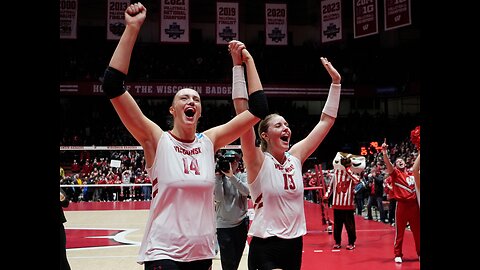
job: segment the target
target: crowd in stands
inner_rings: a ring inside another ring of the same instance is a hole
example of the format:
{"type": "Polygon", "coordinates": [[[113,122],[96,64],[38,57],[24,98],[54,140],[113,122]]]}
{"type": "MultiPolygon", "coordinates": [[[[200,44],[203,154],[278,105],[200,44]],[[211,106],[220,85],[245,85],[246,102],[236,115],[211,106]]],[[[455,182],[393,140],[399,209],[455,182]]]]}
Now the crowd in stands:
{"type": "MultiPolygon", "coordinates": [[[[73,202],[86,201],[142,201],[151,199],[151,185],[121,187],[117,186],[108,187],[102,185],[115,184],[150,184],[151,180],[146,172],[143,151],[88,151],[83,151],[65,151],[61,154],[60,179],[60,185],[87,185],[82,187],[65,187],[65,191],[73,202]],[[111,167],[111,160],[120,160],[120,167],[111,167]],[[96,187],[99,183],[103,186],[96,187]]],[[[366,155],[366,168],[360,175],[361,181],[355,196],[358,215],[364,215],[366,219],[374,219],[387,223],[394,224],[394,202],[390,199],[386,181],[388,177],[385,173],[385,167],[381,151],[377,150],[366,155]],[[380,182],[376,181],[376,173],[381,176],[380,182]]],[[[411,168],[418,152],[416,148],[411,142],[409,136],[404,138],[388,149],[390,159],[393,163],[397,158],[405,159],[407,169],[411,168]]],[[[314,164],[325,163],[322,171],[326,186],[330,183],[332,176],[331,160],[321,160],[306,161],[304,176],[304,187],[319,186],[314,164]]],[[[317,203],[321,203],[321,197],[319,197],[318,190],[306,190],[304,199],[317,203]]],[[[238,167],[243,171],[243,166],[238,167]]]]}
{"type": "Polygon", "coordinates": [[[86,185],[81,187],[77,186],[67,187],[63,187],[71,201],[75,202],[82,201],[131,201],[150,200],[151,198],[151,180],[145,169],[145,161],[142,151],[126,151],[122,152],[114,151],[104,156],[100,153],[98,157],[94,150],[93,155],[88,151],[82,151],[79,155],[79,159],[74,159],[68,167],[67,173],[64,168],[60,166],[60,185],[86,185]],[[110,160],[116,160],[120,161],[119,167],[112,166],[110,160]],[[147,184],[140,186],[119,186],[116,184],[147,184]],[[112,188],[107,186],[112,184],[112,188]]]}

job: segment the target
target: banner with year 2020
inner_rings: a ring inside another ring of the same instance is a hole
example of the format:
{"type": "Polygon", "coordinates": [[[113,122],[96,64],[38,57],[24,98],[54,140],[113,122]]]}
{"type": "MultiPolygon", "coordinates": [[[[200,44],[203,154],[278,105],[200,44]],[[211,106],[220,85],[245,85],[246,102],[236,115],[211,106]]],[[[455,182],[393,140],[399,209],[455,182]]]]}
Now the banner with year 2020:
{"type": "Polygon", "coordinates": [[[266,45],[288,45],[287,18],[287,4],[281,4],[265,3],[265,37],[266,45]]]}

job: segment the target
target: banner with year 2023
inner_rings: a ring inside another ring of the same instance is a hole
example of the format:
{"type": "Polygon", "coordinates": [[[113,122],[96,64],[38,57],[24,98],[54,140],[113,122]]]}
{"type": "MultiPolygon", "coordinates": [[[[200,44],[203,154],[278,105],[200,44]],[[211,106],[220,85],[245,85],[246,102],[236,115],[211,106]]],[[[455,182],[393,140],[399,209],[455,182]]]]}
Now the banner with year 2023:
{"type": "Polygon", "coordinates": [[[341,0],[325,0],[321,2],[321,39],[322,43],[339,40],[343,39],[342,38],[342,11],[341,0]]]}

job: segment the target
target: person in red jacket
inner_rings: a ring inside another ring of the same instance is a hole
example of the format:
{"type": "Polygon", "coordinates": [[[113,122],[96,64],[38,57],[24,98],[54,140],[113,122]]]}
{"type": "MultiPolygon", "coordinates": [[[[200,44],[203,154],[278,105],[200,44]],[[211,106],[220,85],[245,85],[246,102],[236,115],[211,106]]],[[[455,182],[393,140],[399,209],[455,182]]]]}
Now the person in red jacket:
{"type": "Polygon", "coordinates": [[[341,152],[337,152],[337,154],[333,161],[334,171],[334,176],[324,196],[324,201],[328,200],[329,196],[333,194],[332,206],[334,215],[334,223],[333,234],[335,242],[333,249],[341,249],[341,236],[344,223],[347,232],[348,240],[347,250],[351,250],[355,249],[356,234],[354,213],[355,209],[354,190],[355,186],[360,182],[360,177],[353,173],[360,173],[365,167],[366,162],[364,157],[341,152]]]}
{"type": "Polygon", "coordinates": [[[387,173],[391,176],[393,189],[392,188],[393,198],[397,200],[397,207],[395,217],[396,227],[395,225],[396,234],[394,246],[395,263],[402,263],[403,259],[402,247],[405,230],[408,223],[413,234],[418,257],[420,257],[420,212],[415,189],[415,181],[413,176],[406,170],[405,161],[401,158],[397,158],[395,162],[395,167],[391,162],[387,153],[388,145],[385,140],[382,146],[382,151],[387,173]]]}

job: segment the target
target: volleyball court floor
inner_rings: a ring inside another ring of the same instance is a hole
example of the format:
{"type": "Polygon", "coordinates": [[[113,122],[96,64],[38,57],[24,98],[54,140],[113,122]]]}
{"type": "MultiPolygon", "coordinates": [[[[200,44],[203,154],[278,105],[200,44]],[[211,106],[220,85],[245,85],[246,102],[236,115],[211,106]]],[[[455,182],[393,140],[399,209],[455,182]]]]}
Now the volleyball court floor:
{"type": "MultiPolygon", "coordinates": [[[[72,203],[64,209],[67,220],[65,224],[67,239],[67,256],[72,270],[139,270],[144,268],[136,262],[139,247],[144,231],[150,202],[84,202],[72,203]]],[[[357,239],[356,244],[356,249],[350,251],[345,249],[347,242],[347,235],[344,227],[342,234],[342,248],[338,250],[331,250],[334,244],[333,235],[326,232],[326,225],[322,225],[321,205],[305,201],[305,209],[307,228],[307,233],[304,237],[302,265],[302,270],[368,270],[372,269],[385,270],[416,270],[420,269],[420,263],[416,254],[413,236],[408,229],[405,233],[403,247],[404,256],[402,265],[394,262],[393,249],[395,230],[391,225],[365,219],[361,216],[355,215],[357,239]]],[[[238,270],[247,270],[248,243],[247,245],[238,270]]],[[[222,270],[218,255],[213,261],[213,270],[222,270]]],[[[325,209],[327,215],[333,222],[333,214],[332,209],[325,209]]]]}

